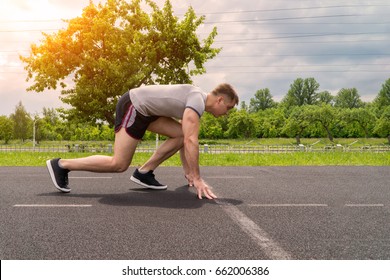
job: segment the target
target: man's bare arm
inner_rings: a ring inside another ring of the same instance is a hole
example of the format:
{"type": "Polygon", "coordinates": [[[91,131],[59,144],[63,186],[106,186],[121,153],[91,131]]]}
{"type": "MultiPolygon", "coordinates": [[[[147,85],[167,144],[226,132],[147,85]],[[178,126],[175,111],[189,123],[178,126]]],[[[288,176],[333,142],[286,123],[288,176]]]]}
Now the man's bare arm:
{"type": "Polygon", "coordinates": [[[189,179],[193,181],[195,187],[197,188],[198,198],[201,199],[203,194],[209,199],[217,198],[211,191],[209,187],[203,180],[200,175],[199,164],[199,142],[198,140],[200,124],[200,120],[198,114],[193,110],[189,108],[186,108],[183,117],[182,122],[182,126],[184,137],[184,154],[188,165],[190,178],[189,179]]]}

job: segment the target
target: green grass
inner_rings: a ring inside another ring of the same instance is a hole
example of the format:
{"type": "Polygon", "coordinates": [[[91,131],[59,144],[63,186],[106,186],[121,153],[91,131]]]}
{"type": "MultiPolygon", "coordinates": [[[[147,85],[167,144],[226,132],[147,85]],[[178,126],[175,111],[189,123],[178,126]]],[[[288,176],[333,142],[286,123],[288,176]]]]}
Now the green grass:
{"type": "MultiPolygon", "coordinates": [[[[200,154],[200,165],[203,166],[325,166],[329,165],[338,166],[390,166],[390,153],[354,152],[343,152],[333,151],[331,152],[303,152],[271,154],[200,154]]],[[[0,166],[44,166],[46,160],[57,157],[68,158],[78,158],[93,155],[92,153],[50,153],[18,152],[0,152],[0,166]]],[[[143,164],[151,155],[151,153],[135,153],[131,166],[138,166],[143,164]]],[[[176,155],[171,158],[162,164],[162,166],[181,166],[180,157],[176,155]]]]}
{"type": "Polygon", "coordinates": [[[377,166],[390,165],[390,153],[349,153],[337,152],[319,153],[297,152],[295,153],[271,154],[270,153],[262,154],[233,154],[201,155],[200,161],[201,165],[210,166],[289,166],[315,166],[338,165],[364,166],[368,165],[373,166],[377,166]]]}
{"type": "MultiPolygon", "coordinates": [[[[344,165],[359,166],[390,166],[390,153],[375,153],[367,151],[363,152],[349,152],[332,151],[328,152],[303,152],[272,154],[200,154],[200,165],[205,166],[293,166],[297,165],[304,166],[344,165]]],[[[92,153],[26,152],[0,152],[0,166],[44,166],[46,160],[57,157],[68,158],[74,158],[85,157],[93,154],[92,153]]],[[[350,146],[354,148],[358,148],[368,145],[388,145],[387,138],[361,138],[335,139],[333,143],[326,138],[318,139],[314,139],[302,138],[301,143],[306,146],[313,145],[315,148],[320,150],[324,147],[331,144],[340,144],[344,146],[350,146]]],[[[295,139],[289,138],[270,138],[266,139],[243,139],[235,140],[229,139],[213,140],[201,139],[199,144],[222,145],[243,145],[250,146],[273,145],[296,145],[295,139]]],[[[61,146],[79,144],[87,145],[90,147],[98,147],[102,145],[106,146],[114,143],[107,141],[77,141],[75,142],[57,141],[40,142],[40,146],[61,146]]],[[[135,153],[131,166],[137,166],[141,165],[150,157],[151,153],[135,153]]],[[[162,164],[164,166],[181,166],[180,158],[177,154],[162,164]]],[[[16,141],[12,141],[10,145],[26,147],[32,147],[32,141],[27,141],[23,143],[16,141]]],[[[153,147],[156,144],[154,140],[141,142],[144,145],[149,145],[153,147]]],[[[1,144],[4,147],[8,146],[1,144]]]]}

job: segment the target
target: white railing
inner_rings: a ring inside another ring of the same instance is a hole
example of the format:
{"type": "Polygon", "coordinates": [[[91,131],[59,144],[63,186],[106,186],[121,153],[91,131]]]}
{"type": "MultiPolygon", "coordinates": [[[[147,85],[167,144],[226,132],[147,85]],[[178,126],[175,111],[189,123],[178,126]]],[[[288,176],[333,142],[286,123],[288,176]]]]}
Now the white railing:
{"type": "MultiPolygon", "coordinates": [[[[283,153],[306,152],[373,152],[375,153],[390,152],[390,145],[369,145],[363,146],[341,145],[340,144],[334,145],[319,146],[309,145],[260,145],[256,146],[246,145],[209,145],[205,144],[199,146],[200,153],[216,154],[225,153],[245,154],[250,153],[283,153]]],[[[113,153],[113,144],[102,145],[72,144],[66,144],[64,145],[35,145],[35,147],[27,147],[19,145],[0,145],[0,152],[54,152],[58,153],[77,152],[104,153],[113,153]]],[[[151,153],[155,151],[156,147],[155,145],[147,145],[140,144],[137,148],[137,152],[146,152],[151,153]]]]}
{"type": "Polygon", "coordinates": [[[360,146],[355,146],[355,147],[348,145],[333,145],[319,146],[315,147],[312,145],[263,145],[259,146],[231,145],[204,145],[200,148],[200,152],[205,153],[217,154],[220,153],[282,153],[305,152],[378,152],[390,152],[390,146],[386,145],[360,146]]]}

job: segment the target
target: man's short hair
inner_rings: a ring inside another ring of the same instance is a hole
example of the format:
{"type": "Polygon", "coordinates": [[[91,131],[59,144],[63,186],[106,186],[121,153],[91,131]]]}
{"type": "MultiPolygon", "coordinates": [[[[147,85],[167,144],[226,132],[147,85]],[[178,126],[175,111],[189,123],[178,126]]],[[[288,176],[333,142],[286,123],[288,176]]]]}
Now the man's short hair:
{"type": "Polygon", "coordinates": [[[239,98],[238,95],[231,85],[226,83],[223,83],[219,85],[211,92],[214,95],[219,95],[221,94],[226,96],[229,97],[230,100],[234,101],[237,106],[239,102],[239,98]]]}

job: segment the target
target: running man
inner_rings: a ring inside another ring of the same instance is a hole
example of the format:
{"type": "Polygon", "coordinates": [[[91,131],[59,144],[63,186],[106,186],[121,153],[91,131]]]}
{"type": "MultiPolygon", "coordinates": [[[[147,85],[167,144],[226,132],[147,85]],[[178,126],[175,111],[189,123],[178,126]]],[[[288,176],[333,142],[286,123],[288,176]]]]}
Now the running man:
{"type": "Polygon", "coordinates": [[[139,87],[126,92],[119,100],[116,107],[114,155],[110,156],[97,155],[75,159],[53,159],[46,162],[48,170],[55,187],[62,192],[67,193],[71,191],[68,182],[68,172],[73,171],[108,172],[114,173],[126,171],[130,165],[137,146],[147,130],[168,137],[168,140],[161,144],[148,161],[134,172],[130,179],[134,182],[150,189],[164,190],[168,187],[155,179],[154,170],[163,162],[179,151],[184,171],[185,177],[188,181],[189,186],[194,186],[197,190],[197,195],[200,200],[203,195],[210,200],[217,197],[200,175],[199,164],[199,148],[198,139],[200,124],[200,118],[205,111],[210,113],[216,117],[223,116],[239,102],[239,97],[233,88],[228,84],[221,84],[209,93],[205,93],[200,88],[182,83],[181,85],[155,85],[139,87]]]}

